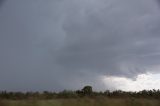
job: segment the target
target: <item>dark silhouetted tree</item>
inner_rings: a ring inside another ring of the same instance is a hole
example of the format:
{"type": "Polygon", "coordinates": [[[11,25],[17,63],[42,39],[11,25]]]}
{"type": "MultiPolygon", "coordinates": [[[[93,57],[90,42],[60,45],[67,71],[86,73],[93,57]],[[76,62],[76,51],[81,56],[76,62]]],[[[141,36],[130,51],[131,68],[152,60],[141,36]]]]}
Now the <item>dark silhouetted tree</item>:
{"type": "Polygon", "coordinates": [[[85,86],[82,90],[83,94],[86,95],[91,95],[93,93],[92,88],[92,86],[85,86]]]}

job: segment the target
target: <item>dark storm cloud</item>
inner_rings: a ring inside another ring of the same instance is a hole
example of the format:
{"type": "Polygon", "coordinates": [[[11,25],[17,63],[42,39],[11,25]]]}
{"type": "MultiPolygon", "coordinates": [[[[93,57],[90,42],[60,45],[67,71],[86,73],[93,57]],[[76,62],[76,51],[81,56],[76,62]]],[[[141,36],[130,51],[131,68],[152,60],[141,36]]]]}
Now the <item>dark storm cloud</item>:
{"type": "Polygon", "coordinates": [[[0,7],[1,7],[5,0],[0,0],[0,7]]]}
{"type": "Polygon", "coordinates": [[[97,1],[90,1],[94,4],[89,4],[83,7],[79,3],[75,3],[74,6],[78,8],[77,10],[67,10],[73,12],[66,16],[66,20],[63,25],[64,30],[66,33],[66,42],[63,48],[61,49],[56,57],[56,62],[62,66],[67,70],[79,71],[82,70],[87,70],[91,72],[98,72],[99,74],[120,75],[124,76],[131,77],[140,73],[147,71],[148,65],[155,64],[160,64],[155,58],[152,60],[153,56],[148,56],[142,57],[145,55],[149,55],[159,51],[159,32],[158,28],[160,24],[158,19],[159,15],[154,14],[159,11],[156,7],[152,8],[150,5],[155,3],[152,1],[130,1],[124,0],[120,2],[116,1],[111,1],[102,1],[97,3],[97,1]],[[132,4],[137,4],[137,8],[132,4]],[[150,60],[150,57],[152,61],[147,61],[145,60],[150,60]]]}
{"type": "Polygon", "coordinates": [[[160,33],[159,26],[160,28],[160,18],[158,5],[156,0],[136,0],[132,1],[124,0],[119,1],[119,0],[64,0],[7,0],[3,6],[3,8],[0,12],[0,80],[0,89],[15,90],[52,90],[73,89],[78,89],[83,86],[89,84],[93,86],[97,89],[106,89],[104,85],[101,81],[101,76],[107,75],[122,76],[133,78],[139,74],[149,72],[159,72],[155,69],[159,66],[160,51],[159,47],[160,33]]]}
{"type": "Polygon", "coordinates": [[[160,4],[160,0],[156,0],[158,1],[156,2],[160,4]]]}

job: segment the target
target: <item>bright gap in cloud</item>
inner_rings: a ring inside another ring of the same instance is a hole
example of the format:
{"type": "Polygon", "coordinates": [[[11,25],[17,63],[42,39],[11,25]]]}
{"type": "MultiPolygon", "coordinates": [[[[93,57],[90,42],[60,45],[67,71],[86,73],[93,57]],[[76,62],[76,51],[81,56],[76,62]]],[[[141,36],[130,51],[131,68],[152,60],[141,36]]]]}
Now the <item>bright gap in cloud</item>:
{"type": "Polygon", "coordinates": [[[160,89],[160,74],[156,74],[146,73],[148,74],[144,74],[138,75],[136,79],[135,80],[123,77],[106,76],[105,75],[102,79],[106,86],[106,87],[110,87],[107,89],[115,90],[119,89],[117,90],[131,91],[140,91],[145,89],[146,90],[156,89],[160,89]]]}

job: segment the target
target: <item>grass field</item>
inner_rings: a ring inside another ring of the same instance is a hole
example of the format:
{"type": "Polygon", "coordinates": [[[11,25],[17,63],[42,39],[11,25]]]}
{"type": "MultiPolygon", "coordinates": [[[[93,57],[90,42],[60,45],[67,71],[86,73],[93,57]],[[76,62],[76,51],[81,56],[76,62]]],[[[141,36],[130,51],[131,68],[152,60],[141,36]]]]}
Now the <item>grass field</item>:
{"type": "Polygon", "coordinates": [[[103,98],[93,98],[95,99],[87,98],[78,98],[76,99],[62,99],[46,100],[0,100],[0,106],[160,106],[160,100],[152,99],[153,100],[149,99],[119,99],[103,98]]]}

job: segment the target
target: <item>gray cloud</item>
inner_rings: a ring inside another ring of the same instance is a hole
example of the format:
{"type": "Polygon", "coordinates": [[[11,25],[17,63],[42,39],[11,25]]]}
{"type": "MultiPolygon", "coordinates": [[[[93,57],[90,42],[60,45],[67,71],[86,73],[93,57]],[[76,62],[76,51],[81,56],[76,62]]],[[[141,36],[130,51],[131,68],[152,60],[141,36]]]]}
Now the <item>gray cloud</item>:
{"type": "Polygon", "coordinates": [[[73,89],[78,89],[87,84],[93,85],[95,88],[100,90],[107,89],[101,81],[100,77],[105,75],[122,76],[133,78],[138,74],[145,73],[149,71],[154,72],[158,72],[158,70],[152,70],[160,64],[159,58],[160,58],[159,40],[160,40],[159,34],[160,20],[159,9],[156,0],[136,0],[132,1],[124,0],[119,1],[117,0],[79,0],[35,0],[8,0],[3,4],[3,8],[0,12],[0,59],[0,79],[1,89],[14,90],[52,90],[73,89]]]}
{"type": "Polygon", "coordinates": [[[0,7],[1,7],[5,0],[0,0],[0,7]]]}

